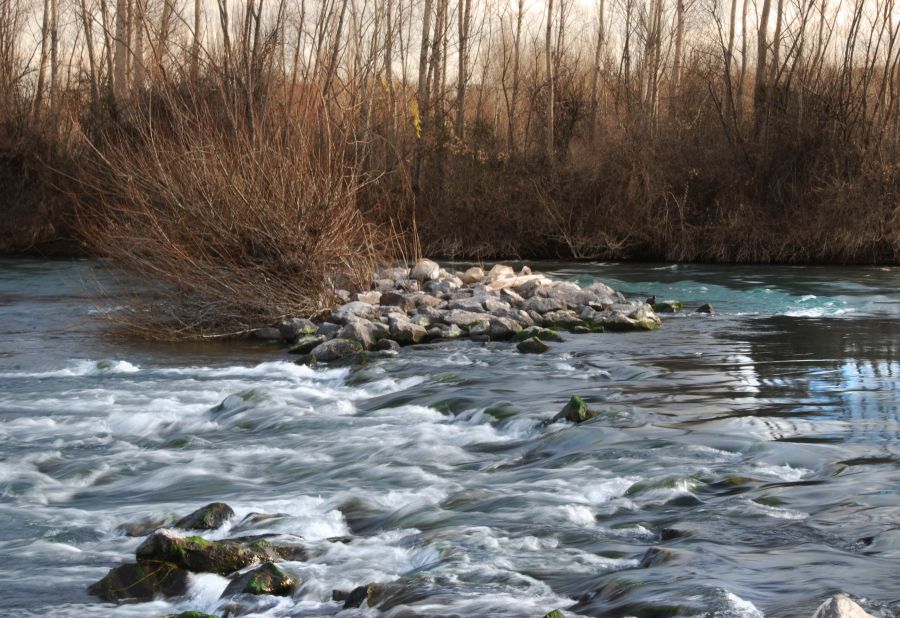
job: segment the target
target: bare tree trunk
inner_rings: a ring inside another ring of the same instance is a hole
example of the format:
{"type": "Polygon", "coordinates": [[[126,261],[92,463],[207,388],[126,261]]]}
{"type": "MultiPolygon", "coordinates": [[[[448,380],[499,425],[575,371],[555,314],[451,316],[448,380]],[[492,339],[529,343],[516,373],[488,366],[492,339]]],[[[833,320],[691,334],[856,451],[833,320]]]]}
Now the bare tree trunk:
{"type": "Polygon", "coordinates": [[[127,94],[127,28],[128,0],[116,0],[115,43],[114,66],[113,87],[115,98],[119,104],[124,100],[127,94]]]}
{"type": "Polygon", "coordinates": [[[748,0],[741,0],[742,5],[741,22],[741,63],[737,87],[737,109],[736,111],[738,118],[743,118],[744,108],[744,95],[747,67],[748,39],[747,24],[748,4],[748,0]]]}
{"type": "Polygon", "coordinates": [[[139,95],[142,91],[144,86],[145,68],[144,39],[144,2],[147,0],[135,0],[133,33],[134,31],[133,88],[134,92],[139,95]]]}
{"type": "Polygon", "coordinates": [[[43,5],[43,16],[41,32],[41,45],[37,83],[34,98],[32,104],[32,114],[35,121],[40,117],[44,93],[47,68],[49,57],[50,25],[50,0],[44,0],[43,5]]]}
{"type": "Polygon", "coordinates": [[[468,55],[468,44],[471,10],[471,0],[459,0],[458,9],[459,57],[458,66],[456,134],[461,141],[464,137],[465,123],[465,100],[467,80],[467,73],[469,60],[468,55]]]}
{"type": "Polygon", "coordinates": [[[201,32],[203,12],[203,4],[202,0],[194,0],[194,17],[192,39],[190,72],[192,82],[196,83],[199,73],[200,50],[201,44],[201,32]]]}
{"type": "Polygon", "coordinates": [[[51,113],[55,118],[58,110],[60,93],[59,39],[59,0],[50,0],[51,17],[50,26],[50,102],[51,113]]]}
{"type": "Polygon", "coordinates": [[[158,39],[155,52],[154,66],[159,78],[164,74],[164,62],[168,55],[168,45],[170,32],[172,25],[172,16],[174,11],[173,0],[163,0],[163,5],[161,13],[158,39]]]}
{"type": "Polygon", "coordinates": [[[676,0],[676,22],[674,46],[674,56],[670,89],[670,95],[669,110],[672,115],[676,110],[678,97],[681,84],[684,49],[685,15],[685,0],[676,0]]]}
{"type": "Polygon", "coordinates": [[[418,190],[420,187],[423,152],[422,141],[427,131],[427,110],[429,106],[429,92],[427,80],[428,68],[428,58],[430,46],[431,22],[433,0],[425,0],[422,24],[422,34],[420,48],[417,91],[417,114],[413,114],[416,122],[416,147],[413,174],[413,183],[414,189],[418,190]]]}
{"type": "Polygon", "coordinates": [[[552,38],[552,30],[553,8],[554,0],[548,0],[548,4],[546,20],[545,51],[545,66],[548,91],[547,100],[546,141],[546,153],[548,160],[552,162],[554,158],[555,144],[555,137],[554,133],[555,123],[555,88],[553,67],[552,38]]]}
{"type": "Polygon", "coordinates": [[[86,5],[86,0],[80,0],[81,15],[85,36],[89,66],[89,74],[91,97],[91,102],[93,106],[97,106],[99,99],[99,82],[98,71],[96,63],[96,53],[93,35],[93,25],[91,21],[91,17],[86,5]]]}
{"type": "Polygon", "coordinates": [[[348,4],[348,0],[342,0],[336,32],[333,41],[332,52],[325,78],[322,94],[323,98],[327,99],[337,67],[341,45],[343,29],[348,4]]]}
{"type": "Polygon", "coordinates": [[[605,42],[605,0],[599,0],[598,13],[597,38],[595,48],[591,87],[590,128],[590,141],[593,145],[596,139],[597,119],[599,103],[599,80],[601,68],[602,54],[605,42]]]}
{"type": "Polygon", "coordinates": [[[524,13],[524,0],[518,0],[517,5],[516,24],[515,28],[513,56],[513,81],[507,121],[508,145],[510,153],[515,154],[516,150],[515,129],[515,119],[520,86],[520,64],[521,42],[522,25],[524,13]]]}
{"type": "Polygon", "coordinates": [[[767,37],[768,24],[771,7],[771,0],[763,0],[762,10],[761,12],[757,38],[757,62],[754,95],[757,124],[759,126],[763,116],[766,100],[767,50],[768,50],[767,37]]]}
{"type": "Polygon", "coordinates": [[[783,18],[783,8],[784,0],[777,0],[776,11],[776,26],[773,40],[772,61],[769,82],[773,85],[777,82],[778,76],[781,66],[781,59],[780,55],[782,34],[783,18]]]}

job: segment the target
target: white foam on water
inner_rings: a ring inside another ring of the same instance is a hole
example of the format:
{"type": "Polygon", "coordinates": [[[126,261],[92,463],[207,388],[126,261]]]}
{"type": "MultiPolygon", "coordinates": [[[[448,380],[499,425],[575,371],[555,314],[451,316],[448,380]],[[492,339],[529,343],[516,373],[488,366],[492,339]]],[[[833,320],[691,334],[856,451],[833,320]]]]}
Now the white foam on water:
{"type": "Polygon", "coordinates": [[[76,377],[123,374],[133,374],[142,371],[140,367],[124,360],[76,360],[70,362],[65,368],[40,372],[18,371],[0,373],[0,377],[9,379],[22,378],[76,377]]]}

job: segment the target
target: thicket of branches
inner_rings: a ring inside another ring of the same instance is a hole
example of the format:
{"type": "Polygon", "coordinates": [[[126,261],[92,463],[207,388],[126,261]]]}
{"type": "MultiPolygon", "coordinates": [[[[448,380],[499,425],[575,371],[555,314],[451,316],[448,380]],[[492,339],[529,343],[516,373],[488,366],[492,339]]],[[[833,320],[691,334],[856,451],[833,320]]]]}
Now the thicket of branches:
{"type": "Polygon", "coordinates": [[[299,255],[324,250],[311,278],[341,262],[345,278],[360,268],[353,251],[372,259],[373,238],[402,237],[396,248],[457,257],[552,256],[741,261],[897,261],[900,244],[900,10],[892,0],[251,0],[114,0],[0,0],[0,176],[6,186],[8,245],[58,235],[70,213],[81,213],[78,228],[94,249],[133,260],[165,252],[166,273],[180,260],[211,260],[230,272],[262,253],[299,255]],[[43,206],[27,234],[22,203],[43,206]],[[175,241],[170,233],[176,222],[184,236],[175,241]],[[202,230],[218,230],[211,245],[202,230]]]}

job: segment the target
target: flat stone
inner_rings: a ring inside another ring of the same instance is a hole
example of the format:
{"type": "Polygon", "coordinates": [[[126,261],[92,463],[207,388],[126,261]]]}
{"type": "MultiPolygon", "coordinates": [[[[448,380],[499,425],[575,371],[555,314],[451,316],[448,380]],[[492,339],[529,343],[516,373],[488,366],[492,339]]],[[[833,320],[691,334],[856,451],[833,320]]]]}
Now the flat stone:
{"type": "Polygon", "coordinates": [[[484,307],[481,301],[473,297],[454,300],[452,300],[448,303],[448,307],[451,311],[456,309],[466,311],[479,313],[484,311],[484,307]]]}

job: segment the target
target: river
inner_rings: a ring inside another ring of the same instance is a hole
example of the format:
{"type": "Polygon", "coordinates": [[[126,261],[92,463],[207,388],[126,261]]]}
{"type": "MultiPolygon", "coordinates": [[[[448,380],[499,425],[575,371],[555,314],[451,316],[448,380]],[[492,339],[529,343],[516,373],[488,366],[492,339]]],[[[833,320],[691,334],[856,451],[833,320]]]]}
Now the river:
{"type": "MultiPolygon", "coordinates": [[[[216,575],[195,576],[188,598],[116,607],[86,595],[86,587],[133,553],[141,539],[122,535],[121,524],[185,514],[210,501],[225,501],[237,511],[234,526],[251,511],[282,515],[249,527],[252,532],[300,536],[309,550],[309,560],[285,564],[301,583],[293,598],[260,598],[254,616],[323,616],[342,612],[330,593],[370,582],[408,581],[408,597],[389,616],[538,616],[559,607],[569,616],[688,615],[744,618],[809,616],[831,592],[848,592],[876,616],[900,616],[900,269],[802,267],[544,263],[531,266],[583,284],[599,279],[632,297],[677,298],[690,308],[655,332],[569,335],[544,355],[521,355],[508,343],[453,342],[410,348],[359,370],[298,367],[278,346],[251,343],[149,344],[108,336],[94,287],[106,277],[93,261],[57,262],[9,259],[0,265],[0,616],[152,616],[189,609],[217,611],[226,580],[216,575]],[[579,426],[540,423],[557,413],[572,393],[583,396],[599,417],[579,426]],[[636,568],[647,548],[660,544],[678,551],[675,560],[652,568],[636,568]],[[713,317],[689,312],[705,301],[716,307],[713,317]]],[[[226,528],[208,536],[219,539],[235,532],[226,528]]],[[[340,615],[377,615],[361,608],[340,615]]]]}

